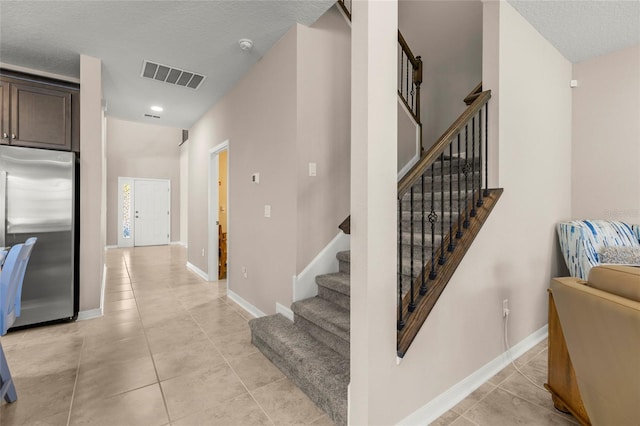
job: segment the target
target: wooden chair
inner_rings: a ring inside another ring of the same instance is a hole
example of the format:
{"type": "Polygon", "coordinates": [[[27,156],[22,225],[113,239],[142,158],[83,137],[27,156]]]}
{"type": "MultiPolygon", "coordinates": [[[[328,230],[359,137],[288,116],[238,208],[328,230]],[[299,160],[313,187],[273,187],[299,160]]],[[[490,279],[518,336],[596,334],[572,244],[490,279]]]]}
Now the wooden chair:
{"type": "MultiPolygon", "coordinates": [[[[13,324],[15,320],[20,314],[20,306],[22,287],[27,264],[33,247],[38,238],[29,238],[24,244],[18,244],[12,247],[5,260],[0,275],[0,336],[5,335],[7,331],[13,324]]],[[[13,402],[17,399],[17,395],[4,352],[0,342],[0,398],[3,397],[8,403],[13,402]]]]}

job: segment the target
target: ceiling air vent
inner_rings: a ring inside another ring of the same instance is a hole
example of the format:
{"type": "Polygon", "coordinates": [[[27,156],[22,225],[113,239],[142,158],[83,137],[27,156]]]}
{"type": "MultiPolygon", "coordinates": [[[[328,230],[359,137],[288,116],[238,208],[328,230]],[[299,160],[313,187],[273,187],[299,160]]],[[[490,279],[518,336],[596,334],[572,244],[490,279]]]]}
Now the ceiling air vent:
{"type": "Polygon", "coordinates": [[[163,65],[146,60],[144,60],[141,75],[142,77],[163,82],[174,85],[186,87],[194,89],[198,89],[199,87],[206,78],[206,76],[200,74],[170,66],[163,65]]]}
{"type": "Polygon", "coordinates": [[[161,117],[159,116],[145,113],[144,116],[144,117],[151,118],[159,119],[161,117]]]}

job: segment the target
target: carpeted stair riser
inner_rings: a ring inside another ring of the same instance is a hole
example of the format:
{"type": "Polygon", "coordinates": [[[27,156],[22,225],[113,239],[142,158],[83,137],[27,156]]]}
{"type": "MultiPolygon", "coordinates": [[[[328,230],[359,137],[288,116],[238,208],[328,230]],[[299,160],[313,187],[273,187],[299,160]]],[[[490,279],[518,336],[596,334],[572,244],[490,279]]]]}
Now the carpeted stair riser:
{"type": "MultiPolygon", "coordinates": [[[[408,231],[402,231],[400,236],[400,240],[402,244],[406,245],[410,245],[413,243],[414,246],[422,246],[423,242],[422,236],[422,232],[418,232],[414,230],[412,240],[412,233],[408,231]]],[[[439,233],[439,229],[436,229],[436,234],[434,235],[435,239],[432,239],[431,232],[425,232],[424,239],[424,245],[431,246],[435,245],[439,247],[442,237],[439,233]]],[[[445,233],[447,230],[445,228],[445,233]]]]}
{"type": "Polygon", "coordinates": [[[338,252],[336,256],[338,260],[339,264],[339,272],[346,273],[344,274],[349,274],[350,272],[350,251],[341,251],[343,252],[338,252]]]}
{"type": "Polygon", "coordinates": [[[309,334],[280,315],[275,315],[254,319],[249,322],[252,334],[252,343],[291,380],[321,408],[325,411],[336,424],[343,425],[347,423],[347,388],[349,381],[349,360],[318,341],[309,334]]]}
{"type": "Polygon", "coordinates": [[[339,306],[344,309],[349,310],[350,308],[350,277],[348,273],[342,272],[345,268],[349,269],[350,261],[350,256],[348,254],[340,256],[340,252],[338,258],[343,258],[338,262],[345,263],[344,267],[341,267],[341,272],[321,275],[316,277],[316,283],[318,287],[318,296],[339,306]]]}
{"type": "MultiPolygon", "coordinates": [[[[413,223],[408,219],[403,219],[401,222],[401,230],[406,232],[410,232],[413,225],[413,231],[421,234],[422,227],[423,223],[421,219],[419,220],[414,219],[413,223]]],[[[438,220],[435,224],[434,233],[441,234],[442,227],[442,223],[444,222],[444,231],[446,235],[449,231],[449,227],[452,222],[450,217],[445,217],[444,221],[440,220],[440,213],[438,213],[438,220]]],[[[425,229],[425,234],[431,234],[431,224],[426,217],[424,221],[425,229]]],[[[458,216],[456,212],[454,219],[454,225],[458,216]]]]}
{"type": "Polygon", "coordinates": [[[316,297],[292,303],[291,307],[295,317],[294,323],[307,331],[316,339],[345,356],[349,357],[349,332],[350,326],[349,311],[319,297],[316,297]]]}
{"type": "Polygon", "coordinates": [[[299,315],[295,315],[295,324],[303,330],[304,330],[320,342],[324,344],[344,357],[348,359],[350,355],[350,345],[349,340],[344,340],[339,338],[334,334],[318,326],[314,323],[299,315]]]}
{"type": "Polygon", "coordinates": [[[464,174],[444,175],[434,174],[434,176],[425,176],[424,183],[424,189],[421,181],[413,185],[414,191],[414,195],[421,192],[425,194],[441,192],[450,192],[449,184],[451,181],[451,190],[456,191],[458,190],[458,180],[460,183],[460,190],[472,189],[474,185],[476,189],[479,187],[480,179],[480,172],[470,173],[466,176],[464,174]],[[445,184],[444,189],[447,189],[443,191],[443,183],[445,184]],[[469,185],[466,188],[465,185],[469,185]]]}

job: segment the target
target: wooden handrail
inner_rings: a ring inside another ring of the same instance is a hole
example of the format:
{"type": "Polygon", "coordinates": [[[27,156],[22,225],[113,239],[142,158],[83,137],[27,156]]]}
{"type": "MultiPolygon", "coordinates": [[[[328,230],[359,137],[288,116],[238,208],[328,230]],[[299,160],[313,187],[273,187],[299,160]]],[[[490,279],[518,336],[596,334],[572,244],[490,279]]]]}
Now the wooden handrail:
{"type": "Polygon", "coordinates": [[[399,29],[398,32],[398,42],[406,53],[414,69],[418,66],[418,61],[412,52],[402,34],[399,29]]]}
{"type": "Polygon", "coordinates": [[[466,105],[471,105],[475,99],[479,96],[482,91],[482,82],[481,82],[476,86],[475,86],[471,92],[466,96],[465,97],[463,101],[464,101],[466,105]]]}
{"type": "Polygon", "coordinates": [[[491,98],[491,91],[488,90],[481,93],[477,98],[443,134],[438,140],[414,166],[398,183],[398,200],[402,199],[402,197],[419,179],[424,173],[438,158],[448,146],[451,140],[482,107],[491,98]]]}

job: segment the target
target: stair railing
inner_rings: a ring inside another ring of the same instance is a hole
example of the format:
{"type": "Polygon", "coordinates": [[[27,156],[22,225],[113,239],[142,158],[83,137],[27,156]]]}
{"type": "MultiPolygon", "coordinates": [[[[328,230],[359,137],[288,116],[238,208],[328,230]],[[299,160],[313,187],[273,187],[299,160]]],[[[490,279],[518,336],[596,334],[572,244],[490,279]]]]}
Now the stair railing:
{"type": "Polygon", "coordinates": [[[398,356],[403,356],[453,273],[466,249],[456,251],[457,245],[464,237],[478,211],[484,204],[490,193],[487,183],[488,171],[488,102],[491,96],[490,90],[479,94],[473,102],[403,178],[399,181],[397,202],[398,220],[397,324],[398,334],[398,356]]]}
{"type": "MultiPolygon", "coordinates": [[[[412,117],[420,128],[419,135],[420,139],[419,143],[421,154],[423,153],[422,136],[421,111],[420,104],[420,89],[423,79],[423,64],[421,56],[415,56],[409,47],[401,32],[398,29],[398,78],[397,85],[398,95],[406,107],[412,117]]],[[[352,4],[352,0],[338,0],[337,2],[347,19],[351,20],[352,4]]]]}

